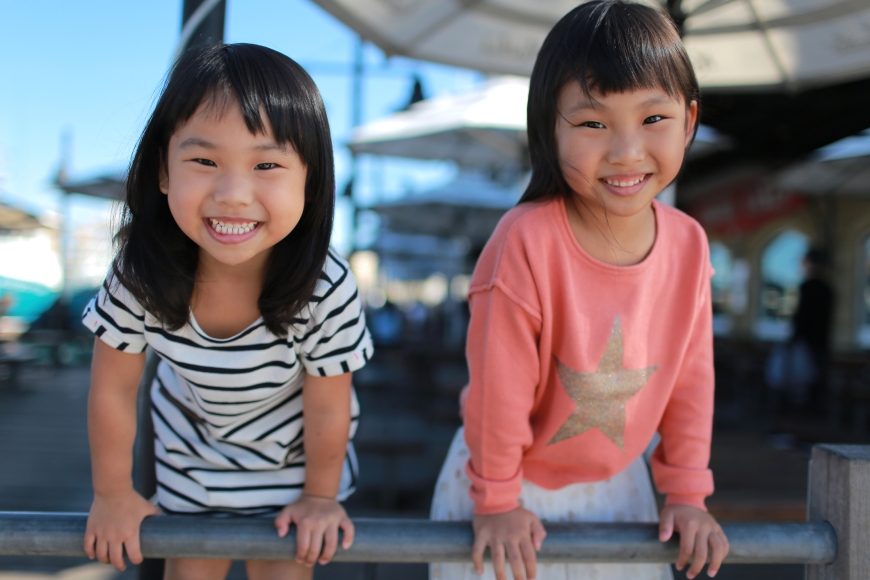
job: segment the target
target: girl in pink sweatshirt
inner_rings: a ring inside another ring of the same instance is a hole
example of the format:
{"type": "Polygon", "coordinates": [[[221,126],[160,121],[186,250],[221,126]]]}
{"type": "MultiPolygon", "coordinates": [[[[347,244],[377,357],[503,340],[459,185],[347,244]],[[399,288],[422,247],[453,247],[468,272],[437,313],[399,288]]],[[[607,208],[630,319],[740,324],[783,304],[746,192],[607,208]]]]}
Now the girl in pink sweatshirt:
{"type": "Polygon", "coordinates": [[[470,380],[464,412],[464,429],[457,434],[437,483],[432,519],[474,521],[473,564],[431,564],[430,577],[452,580],[485,576],[503,580],[509,567],[515,579],[671,579],[670,566],[652,564],[535,564],[548,521],[659,521],[659,515],[643,453],[657,431],[662,439],[651,459],[652,477],[666,501],[660,516],[660,539],[665,542],[677,531],[680,541],[679,570],[691,562],[687,575],[694,579],[710,556],[708,576],[714,576],[728,551],[728,540],[703,503],[714,489],[709,462],[714,385],[708,241],[701,227],[689,217],[654,198],[676,178],[698,125],[699,87],[676,28],[666,15],[652,7],[616,0],[594,0],[578,6],[558,22],[542,45],[531,78],[527,120],[533,176],[521,201],[501,221],[479,259],[469,291],[471,314],[467,352],[470,380]],[[489,546],[493,564],[483,564],[483,552],[489,546]]]}

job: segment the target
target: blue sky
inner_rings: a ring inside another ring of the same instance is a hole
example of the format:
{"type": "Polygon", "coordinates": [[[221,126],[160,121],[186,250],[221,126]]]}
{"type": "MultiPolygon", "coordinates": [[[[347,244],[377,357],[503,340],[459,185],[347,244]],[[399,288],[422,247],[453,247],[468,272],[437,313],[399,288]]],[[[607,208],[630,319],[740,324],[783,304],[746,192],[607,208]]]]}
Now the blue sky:
{"type": "MultiPolygon", "coordinates": [[[[74,177],[123,172],[172,57],[179,34],[182,0],[81,0],[74,2],[0,0],[0,199],[39,213],[57,207],[59,196],[51,185],[60,162],[62,134],[69,133],[71,142],[69,172],[74,177]]],[[[308,0],[228,0],[225,41],[263,44],[291,56],[310,71],[325,98],[336,147],[336,166],[339,188],[343,187],[349,175],[350,157],[343,145],[351,131],[351,69],[356,41],[354,33],[308,0]]],[[[422,77],[427,97],[466,89],[482,79],[480,73],[401,58],[386,59],[376,47],[368,46],[365,53],[368,73],[364,84],[363,117],[365,122],[389,114],[407,103],[415,73],[422,77]]],[[[356,192],[362,206],[443,183],[454,174],[448,164],[393,160],[362,159],[362,178],[356,192]]],[[[105,215],[106,203],[77,197],[72,203],[74,219],[82,224],[105,215]]],[[[346,228],[346,218],[339,217],[337,228],[346,228]]]]}

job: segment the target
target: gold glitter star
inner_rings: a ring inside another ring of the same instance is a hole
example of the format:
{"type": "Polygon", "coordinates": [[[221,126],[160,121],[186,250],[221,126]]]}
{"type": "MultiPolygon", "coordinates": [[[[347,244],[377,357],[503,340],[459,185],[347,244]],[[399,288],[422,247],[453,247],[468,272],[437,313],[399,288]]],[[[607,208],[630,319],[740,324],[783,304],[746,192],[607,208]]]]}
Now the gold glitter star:
{"type": "Polygon", "coordinates": [[[629,370],[623,368],[623,338],[620,320],[617,315],[604,353],[595,372],[581,372],[573,370],[556,359],[559,377],[567,393],[576,403],[574,411],[549,442],[548,445],[576,436],[590,429],[597,427],[624,452],[625,403],[644,387],[657,366],[629,370]]]}

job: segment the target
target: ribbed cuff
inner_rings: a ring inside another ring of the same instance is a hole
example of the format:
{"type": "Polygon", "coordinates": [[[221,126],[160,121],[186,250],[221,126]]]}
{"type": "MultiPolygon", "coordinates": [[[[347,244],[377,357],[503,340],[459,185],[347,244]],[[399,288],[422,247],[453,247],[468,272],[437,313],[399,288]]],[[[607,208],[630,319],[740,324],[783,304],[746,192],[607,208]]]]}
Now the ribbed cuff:
{"type": "Polygon", "coordinates": [[[520,504],[518,498],[522,490],[522,471],[520,467],[515,476],[507,480],[489,480],[478,476],[472,467],[472,461],[468,460],[465,470],[472,484],[469,493],[475,505],[474,514],[479,515],[489,515],[507,512],[517,508],[520,504]]]}

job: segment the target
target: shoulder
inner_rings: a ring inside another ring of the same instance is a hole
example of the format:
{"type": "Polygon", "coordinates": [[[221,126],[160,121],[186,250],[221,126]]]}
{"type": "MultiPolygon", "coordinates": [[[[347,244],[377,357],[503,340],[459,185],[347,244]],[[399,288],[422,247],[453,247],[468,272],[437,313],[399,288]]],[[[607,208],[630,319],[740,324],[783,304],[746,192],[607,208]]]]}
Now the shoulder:
{"type": "Polygon", "coordinates": [[[330,248],[323,266],[319,275],[317,283],[309,302],[310,309],[315,312],[334,308],[338,306],[358,299],[358,290],[356,281],[348,262],[334,250],[330,248]]]}
{"type": "Polygon", "coordinates": [[[330,248],[320,274],[319,278],[315,291],[315,295],[333,288],[338,288],[346,286],[356,288],[356,283],[349,265],[346,259],[339,255],[334,249],[330,248]]]}
{"type": "Polygon", "coordinates": [[[472,287],[491,285],[496,278],[509,278],[528,270],[538,255],[545,256],[551,243],[556,240],[559,198],[552,198],[544,200],[524,203],[509,210],[501,219],[481,254],[474,272],[472,287]]]}
{"type": "Polygon", "coordinates": [[[144,320],[145,310],[137,299],[130,290],[126,287],[118,276],[114,274],[110,274],[104,281],[95,298],[94,302],[95,306],[109,307],[122,310],[140,320],[144,320]]]}
{"type": "Polygon", "coordinates": [[[659,227],[663,229],[665,244],[665,253],[677,258],[685,265],[693,263],[699,264],[705,271],[710,269],[709,242],[705,230],[694,218],[677,209],[655,201],[655,208],[659,217],[659,227]]]}
{"type": "Polygon", "coordinates": [[[662,203],[655,202],[656,211],[662,216],[662,227],[667,228],[669,236],[674,242],[679,243],[690,242],[696,244],[702,244],[706,247],[708,242],[706,233],[698,221],[680,210],[662,203]]]}

